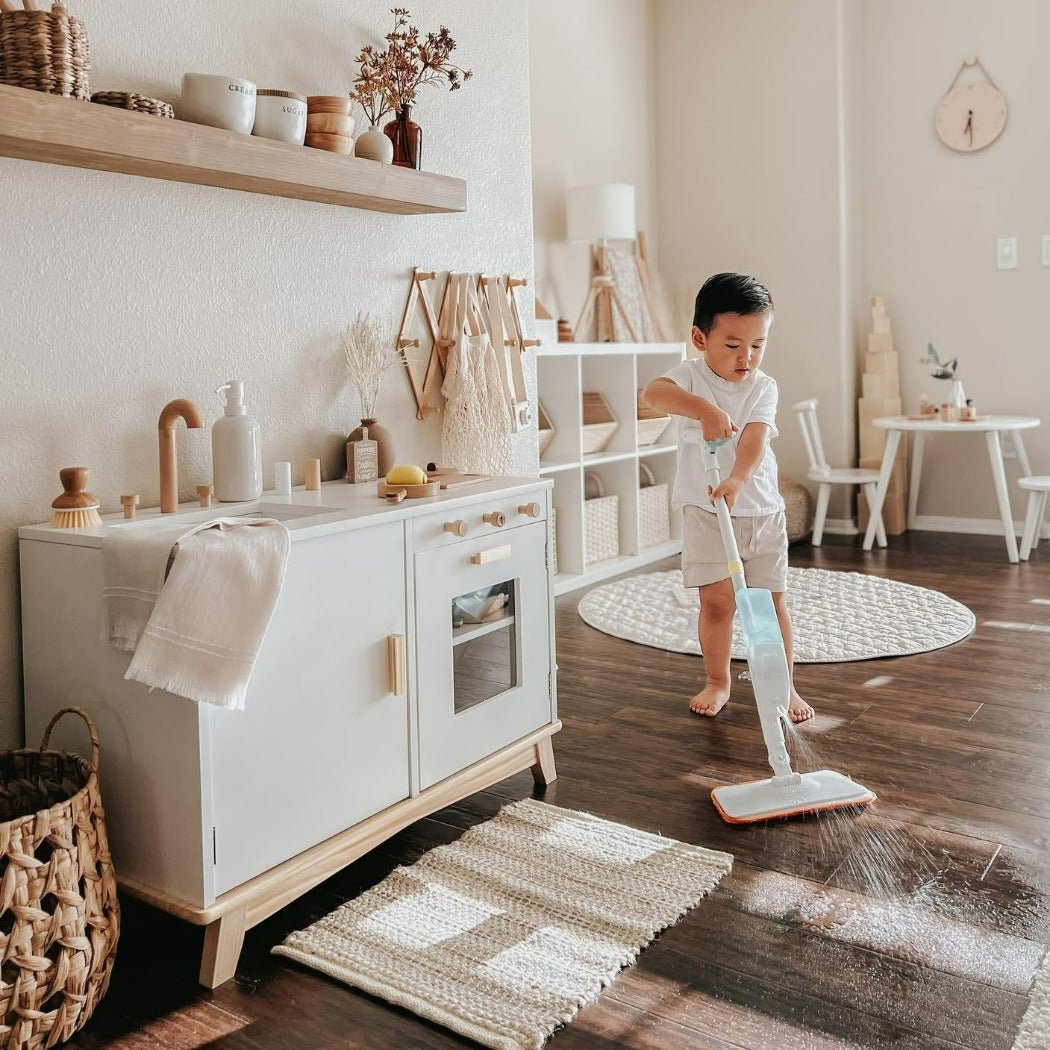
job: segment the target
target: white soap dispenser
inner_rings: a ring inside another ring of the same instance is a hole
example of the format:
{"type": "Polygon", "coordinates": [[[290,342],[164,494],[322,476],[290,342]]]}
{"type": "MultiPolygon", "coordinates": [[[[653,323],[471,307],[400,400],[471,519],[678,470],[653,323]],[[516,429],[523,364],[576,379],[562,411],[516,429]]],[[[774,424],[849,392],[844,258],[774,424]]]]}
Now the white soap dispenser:
{"type": "Polygon", "coordinates": [[[212,425],[213,480],[216,499],[222,502],[238,502],[258,499],[262,492],[261,434],[258,422],[247,415],[243,395],[244,384],[242,380],[231,380],[216,389],[216,393],[226,392],[225,414],[212,425]]]}

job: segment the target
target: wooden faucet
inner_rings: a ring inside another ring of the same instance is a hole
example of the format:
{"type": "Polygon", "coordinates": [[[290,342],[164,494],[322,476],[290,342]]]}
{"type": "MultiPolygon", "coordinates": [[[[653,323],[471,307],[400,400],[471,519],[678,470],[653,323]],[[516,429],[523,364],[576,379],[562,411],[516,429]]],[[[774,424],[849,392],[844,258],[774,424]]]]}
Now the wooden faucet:
{"type": "Polygon", "coordinates": [[[174,430],[178,419],[182,418],[190,429],[203,428],[205,424],[200,411],[194,403],[186,399],[177,399],[170,402],[163,408],[158,421],[160,484],[160,508],[162,513],[175,513],[178,508],[178,485],[176,444],[174,430]]]}

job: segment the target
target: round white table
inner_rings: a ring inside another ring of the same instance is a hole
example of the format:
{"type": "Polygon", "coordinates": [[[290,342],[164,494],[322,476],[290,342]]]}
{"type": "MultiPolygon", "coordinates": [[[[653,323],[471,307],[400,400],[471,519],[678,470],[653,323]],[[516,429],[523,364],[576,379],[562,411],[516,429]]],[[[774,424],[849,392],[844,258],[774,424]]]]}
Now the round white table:
{"type": "Polygon", "coordinates": [[[907,523],[909,528],[914,527],[919,487],[921,479],[925,436],[931,433],[945,434],[984,433],[1010,562],[1018,562],[1018,552],[1004,464],[1000,434],[1007,431],[1011,434],[1020,470],[1023,476],[1032,474],[1021,432],[1039,426],[1041,420],[1035,417],[1004,415],[992,415],[976,421],[943,422],[939,420],[913,419],[906,417],[884,417],[873,419],[872,426],[889,431],[883,456],[878,484],[869,513],[869,521],[863,544],[863,550],[871,550],[902,433],[913,433],[912,461],[909,493],[907,523]]]}

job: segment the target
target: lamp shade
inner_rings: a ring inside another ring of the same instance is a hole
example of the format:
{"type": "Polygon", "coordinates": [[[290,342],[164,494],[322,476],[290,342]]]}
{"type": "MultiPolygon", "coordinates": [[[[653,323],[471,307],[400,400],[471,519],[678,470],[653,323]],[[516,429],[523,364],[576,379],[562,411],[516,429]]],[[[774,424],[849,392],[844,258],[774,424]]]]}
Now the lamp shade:
{"type": "Polygon", "coordinates": [[[635,212],[635,187],[630,184],[603,184],[588,186],[574,187],[567,189],[567,234],[570,241],[594,242],[617,239],[634,239],[636,235],[635,212]]]}

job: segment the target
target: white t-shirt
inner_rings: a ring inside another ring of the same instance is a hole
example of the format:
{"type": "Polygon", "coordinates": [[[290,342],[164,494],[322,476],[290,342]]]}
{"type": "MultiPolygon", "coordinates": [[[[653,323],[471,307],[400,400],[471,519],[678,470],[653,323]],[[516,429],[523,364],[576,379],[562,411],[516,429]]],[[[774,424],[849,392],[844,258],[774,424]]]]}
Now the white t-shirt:
{"type": "MultiPolygon", "coordinates": [[[[702,356],[687,360],[669,371],[665,376],[687,391],[711,401],[728,414],[740,431],[719,450],[719,465],[723,479],[729,476],[733,466],[737,440],[747,424],[754,422],[769,425],[769,440],[779,434],[774,424],[779,392],[773,378],[759,370],[743,382],[731,382],[718,376],[702,356]]],[[[679,421],[679,451],[673,501],[675,507],[693,505],[713,513],[714,507],[707,494],[708,484],[701,459],[702,428],[699,421],[682,417],[679,421]]],[[[768,441],[765,453],[749,483],[740,491],[732,510],[734,517],[752,517],[772,514],[784,510],[785,504],[779,490],[776,458],[768,441]]]]}

